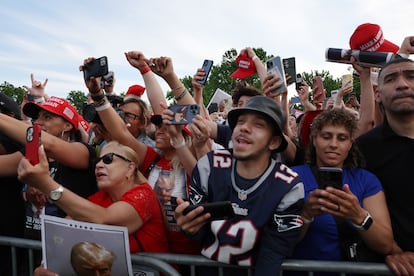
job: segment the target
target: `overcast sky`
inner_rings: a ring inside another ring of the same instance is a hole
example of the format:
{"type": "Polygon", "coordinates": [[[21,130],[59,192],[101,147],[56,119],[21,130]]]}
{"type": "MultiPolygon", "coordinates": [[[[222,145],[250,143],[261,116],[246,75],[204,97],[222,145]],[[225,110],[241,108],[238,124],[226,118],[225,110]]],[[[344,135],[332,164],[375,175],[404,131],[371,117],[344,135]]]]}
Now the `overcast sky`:
{"type": "MultiPolygon", "coordinates": [[[[211,59],[218,64],[226,50],[234,48],[238,51],[245,47],[262,48],[269,54],[296,58],[297,71],[329,70],[336,78],[347,72],[348,65],[326,62],[324,54],[327,47],[349,48],[349,38],[357,26],[367,22],[379,24],[382,28],[385,38],[399,45],[405,36],[414,35],[414,1],[408,0],[345,0],[341,1],[323,0],[258,0],[252,1],[234,0],[182,1],[96,0],[88,1],[72,0],[68,1],[46,0],[3,0],[0,11],[0,82],[7,81],[15,86],[30,85],[30,73],[34,73],[36,80],[49,79],[46,91],[49,95],[66,97],[69,91],[78,90],[86,92],[81,73],[78,69],[84,58],[107,56],[110,69],[116,73],[115,91],[124,92],[133,84],[143,84],[140,73],[125,60],[124,51],[140,50],[148,57],[170,56],[173,60],[175,69],[179,77],[192,76],[201,65],[204,59],[211,59]]],[[[167,86],[160,80],[166,91],[167,86]]]]}

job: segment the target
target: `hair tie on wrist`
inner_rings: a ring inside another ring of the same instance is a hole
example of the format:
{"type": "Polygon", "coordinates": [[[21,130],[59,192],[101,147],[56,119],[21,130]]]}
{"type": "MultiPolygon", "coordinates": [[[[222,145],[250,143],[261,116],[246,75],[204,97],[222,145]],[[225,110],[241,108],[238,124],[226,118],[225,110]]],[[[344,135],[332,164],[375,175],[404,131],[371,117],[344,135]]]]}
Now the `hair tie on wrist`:
{"type": "Polygon", "coordinates": [[[143,75],[152,70],[151,69],[149,66],[146,66],[144,67],[140,69],[139,69],[141,74],[143,75]]]}

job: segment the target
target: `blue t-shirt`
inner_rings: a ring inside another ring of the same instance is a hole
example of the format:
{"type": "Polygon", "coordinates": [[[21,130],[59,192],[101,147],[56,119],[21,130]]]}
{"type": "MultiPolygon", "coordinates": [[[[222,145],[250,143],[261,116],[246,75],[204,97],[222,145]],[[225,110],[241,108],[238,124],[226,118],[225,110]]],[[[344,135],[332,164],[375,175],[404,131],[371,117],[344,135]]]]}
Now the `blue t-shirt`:
{"type": "MultiPolygon", "coordinates": [[[[315,217],[313,222],[309,226],[308,230],[305,236],[297,245],[291,258],[294,259],[319,260],[325,260],[340,261],[342,258],[336,223],[334,217],[327,212],[315,217]]],[[[383,190],[380,181],[375,175],[368,171],[360,168],[343,169],[343,184],[348,184],[352,192],[358,199],[361,206],[363,199],[376,194],[383,190]]],[[[307,200],[311,191],[317,189],[318,185],[310,166],[308,165],[302,165],[291,168],[297,172],[303,181],[305,192],[305,201],[307,200]]]]}

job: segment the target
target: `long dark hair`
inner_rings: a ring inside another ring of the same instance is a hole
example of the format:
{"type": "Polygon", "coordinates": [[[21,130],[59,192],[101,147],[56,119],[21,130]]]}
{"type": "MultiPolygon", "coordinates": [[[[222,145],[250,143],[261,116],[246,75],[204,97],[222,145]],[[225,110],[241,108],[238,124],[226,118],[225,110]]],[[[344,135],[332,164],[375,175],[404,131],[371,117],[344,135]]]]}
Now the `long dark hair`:
{"type": "MultiPolygon", "coordinates": [[[[316,165],[316,151],[313,142],[316,136],[317,136],[324,126],[328,125],[328,124],[336,126],[344,126],[348,131],[352,140],[358,127],[357,122],[353,114],[346,110],[336,108],[331,110],[322,112],[314,119],[311,125],[310,136],[310,140],[306,148],[305,163],[312,165],[316,165]]],[[[362,154],[357,147],[355,143],[353,143],[348,153],[347,157],[344,161],[343,167],[348,168],[365,167],[365,162],[362,154]]]]}

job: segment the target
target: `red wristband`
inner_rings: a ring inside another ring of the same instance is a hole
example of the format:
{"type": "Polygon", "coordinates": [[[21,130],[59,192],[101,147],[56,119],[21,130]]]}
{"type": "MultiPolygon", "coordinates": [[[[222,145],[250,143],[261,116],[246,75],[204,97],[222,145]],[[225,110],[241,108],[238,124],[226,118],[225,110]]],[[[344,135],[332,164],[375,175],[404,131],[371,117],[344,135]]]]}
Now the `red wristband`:
{"type": "Polygon", "coordinates": [[[141,74],[143,75],[144,74],[152,70],[151,69],[149,66],[148,66],[143,67],[145,68],[139,69],[141,74]]]}

